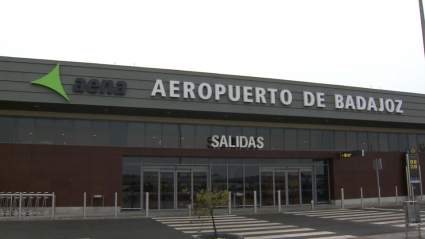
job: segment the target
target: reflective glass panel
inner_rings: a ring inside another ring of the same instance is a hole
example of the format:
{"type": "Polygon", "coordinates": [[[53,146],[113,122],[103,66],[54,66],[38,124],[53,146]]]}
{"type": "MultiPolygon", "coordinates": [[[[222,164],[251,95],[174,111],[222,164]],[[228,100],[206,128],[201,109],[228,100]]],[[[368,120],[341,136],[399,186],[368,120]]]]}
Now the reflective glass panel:
{"type": "Polygon", "coordinates": [[[379,145],[378,140],[378,133],[370,132],[369,131],[368,135],[369,151],[377,151],[379,150],[378,145],[379,145]]]}
{"type": "Polygon", "coordinates": [[[288,200],[289,205],[298,204],[300,204],[300,193],[299,189],[300,185],[299,178],[299,173],[297,172],[289,172],[287,173],[288,177],[288,185],[287,183],[288,191],[288,200]]]}
{"type": "Polygon", "coordinates": [[[350,131],[348,131],[347,133],[346,131],[347,148],[347,150],[353,150],[351,151],[357,150],[357,136],[356,132],[350,131]]]}
{"type": "Polygon", "coordinates": [[[127,146],[127,123],[125,122],[121,122],[114,121],[110,122],[110,145],[113,146],[127,146]]]}
{"type": "Polygon", "coordinates": [[[418,151],[421,152],[425,152],[425,135],[418,135],[418,151]]]}
{"type": "Polygon", "coordinates": [[[180,125],[181,143],[181,148],[195,148],[195,126],[193,125],[180,125]]]}
{"type": "Polygon", "coordinates": [[[130,157],[128,158],[123,158],[122,184],[122,208],[140,208],[140,186],[141,170],[140,157],[130,157]]]}
{"type": "Polygon", "coordinates": [[[161,172],[160,175],[160,208],[163,209],[174,209],[174,172],[161,172]]]}
{"type": "Polygon", "coordinates": [[[0,142],[14,142],[15,130],[15,119],[13,118],[8,118],[0,117],[0,142]]]}
{"type": "Polygon", "coordinates": [[[74,145],[91,145],[92,136],[91,133],[91,122],[88,120],[74,120],[74,141],[73,139],[74,145]]]}
{"type": "Polygon", "coordinates": [[[93,121],[92,124],[91,128],[92,132],[92,145],[103,146],[109,145],[109,122],[105,121],[93,121]]]}
{"type": "Polygon", "coordinates": [[[285,150],[297,150],[297,141],[298,143],[297,136],[297,130],[295,129],[285,129],[285,150]]]}
{"type": "Polygon", "coordinates": [[[310,134],[309,130],[299,129],[298,132],[298,150],[310,150],[310,134]]]}
{"type": "Polygon", "coordinates": [[[389,151],[388,136],[388,134],[386,133],[379,133],[379,151],[389,151]]]}
{"type": "Polygon", "coordinates": [[[60,145],[72,145],[73,143],[74,134],[73,127],[73,121],[71,120],[55,120],[55,134],[54,138],[55,144],[60,145]]]}
{"type": "Polygon", "coordinates": [[[143,147],[144,145],[144,123],[128,123],[127,142],[127,146],[132,147],[143,147]]]}
{"type": "Polygon", "coordinates": [[[407,134],[399,134],[399,150],[402,152],[406,152],[407,149],[409,149],[408,139],[407,134]]]}
{"type": "Polygon", "coordinates": [[[318,130],[311,130],[310,134],[311,140],[311,150],[323,150],[323,138],[322,131],[318,130]]]}
{"type": "Polygon", "coordinates": [[[274,150],[283,150],[284,148],[284,133],[283,129],[273,128],[271,130],[271,149],[274,150]]]}
{"type": "Polygon", "coordinates": [[[191,205],[191,193],[190,195],[191,189],[191,172],[189,171],[185,172],[177,171],[177,208],[181,209],[183,208],[187,208],[190,203],[191,205]],[[183,190],[188,190],[189,194],[186,192],[183,190]]]}
{"type": "Polygon", "coordinates": [[[214,192],[214,189],[216,192],[227,189],[227,165],[212,165],[211,168],[211,184],[212,182],[211,188],[214,192]]]}
{"type": "Polygon", "coordinates": [[[417,139],[416,134],[408,134],[409,149],[414,148],[414,149],[418,149],[417,139]]]}
{"type": "Polygon", "coordinates": [[[273,187],[273,172],[271,171],[269,172],[261,172],[261,204],[264,206],[270,206],[274,205],[274,201],[273,192],[274,194],[273,187]]]}
{"type": "Polygon", "coordinates": [[[162,133],[162,147],[167,148],[178,148],[179,146],[180,137],[179,130],[179,125],[175,124],[163,124],[162,133]]]}
{"type": "Polygon", "coordinates": [[[228,190],[233,194],[231,195],[235,194],[235,198],[234,196],[235,201],[232,203],[235,205],[243,205],[243,201],[244,199],[243,195],[244,191],[243,184],[243,165],[229,165],[228,168],[228,190]]]}
{"type": "Polygon", "coordinates": [[[257,128],[257,138],[259,137],[263,137],[264,141],[263,139],[264,147],[261,149],[270,149],[270,129],[268,128],[257,128]]]}
{"type": "Polygon", "coordinates": [[[301,181],[301,190],[302,200],[302,204],[310,204],[312,199],[312,172],[310,171],[300,171],[301,181]]]}
{"type": "Polygon", "coordinates": [[[53,144],[54,136],[54,121],[50,119],[36,119],[36,126],[35,143],[38,144],[53,144]]]}
{"type": "Polygon", "coordinates": [[[275,204],[278,205],[278,196],[279,191],[277,190],[280,190],[281,205],[286,205],[286,173],[284,172],[279,171],[274,173],[275,187],[275,197],[276,199],[275,204]]]}
{"type": "Polygon", "coordinates": [[[398,134],[394,133],[390,134],[389,135],[389,145],[390,151],[397,152],[399,151],[399,147],[398,134]]]}
{"type": "Polygon", "coordinates": [[[212,136],[211,133],[211,127],[209,126],[201,125],[197,125],[196,128],[196,138],[195,145],[196,143],[196,148],[200,148],[205,149],[209,148],[211,142],[209,138],[212,136]]]}
{"type": "Polygon", "coordinates": [[[335,131],[335,150],[346,150],[346,136],[345,131],[335,131]]]}
{"type": "Polygon", "coordinates": [[[361,150],[368,150],[368,146],[367,133],[365,132],[358,132],[357,135],[358,145],[358,149],[361,150]]]}
{"type": "Polygon", "coordinates": [[[35,127],[35,121],[34,119],[24,118],[17,118],[16,121],[16,142],[21,143],[25,143],[30,144],[34,143],[35,127]]]}
{"type": "Polygon", "coordinates": [[[245,181],[245,204],[248,205],[253,205],[254,203],[254,191],[257,191],[257,203],[259,203],[260,202],[259,197],[259,166],[257,165],[244,165],[245,181]]]}
{"type": "Polygon", "coordinates": [[[322,149],[331,151],[335,150],[335,138],[334,131],[324,131],[323,134],[324,144],[324,148],[322,149]]]}
{"type": "Polygon", "coordinates": [[[328,179],[328,169],[327,165],[317,165],[315,166],[316,170],[316,182],[317,198],[317,202],[328,202],[329,200],[329,193],[328,184],[329,186],[328,179]]]}
{"type": "MultiPolygon", "coordinates": [[[[158,209],[158,173],[159,172],[155,171],[152,172],[147,171],[143,172],[143,193],[149,192],[149,209],[158,209]]],[[[142,209],[146,209],[146,204],[144,204],[142,209]]]]}
{"type": "Polygon", "coordinates": [[[145,147],[160,147],[162,146],[161,135],[162,135],[161,128],[161,124],[153,123],[146,123],[145,126],[145,147]]]}

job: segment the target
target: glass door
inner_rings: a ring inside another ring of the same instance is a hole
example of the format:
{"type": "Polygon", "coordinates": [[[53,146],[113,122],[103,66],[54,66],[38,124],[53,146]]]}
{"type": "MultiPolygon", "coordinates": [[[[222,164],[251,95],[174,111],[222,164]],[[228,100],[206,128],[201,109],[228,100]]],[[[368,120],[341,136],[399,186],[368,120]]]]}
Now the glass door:
{"type": "Polygon", "coordinates": [[[288,201],[288,205],[300,204],[301,203],[300,198],[300,185],[299,174],[298,170],[296,171],[288,171],[287,174],[287,185],[288,201]]]}
{"type": "Polygon", "coordinates": [[[301,187],[301,194],[302,204],[310,204],[312,199],[313,199],[313,189],[312,184],[313,186],[312,177],[312,171],[306,171],[302,170],[300,171],[301,187]]]}
{"type": "Polygon", "coordinates": [[[286,176],[286,172],[282,171],[275,171],[274,173],[275,193],[274,191],[276,200],[275,201],[275,205],[278,205],[278,190],[280,190],[281,201],[281,205],[286,205],[287,203],[287,196],[286,181],[287,183],[286,176]]]}
{"type": "Polygon", "coordinates": [[[191,171],[189,170],[177,170],[176,173],[176,180],[177,184],[176,189],[177,189],[176,193],[177,197],[177,207],[178,209],[187,208],[190,203],[191,205],[191,196],[192,184],[191,171]],[[188,189],[188,192],[184,191],[188,189]]]}
{"type": "Polygon", "coordinates": [[[273,192],[274,193],[273,187],[274,188],[273,183],[274,185],[273,172],[271,171],[269,172],[261,172],[261,205],[264,206],[271,206],[275,205],[274,202],[273,192]]]}
{"type": "Polygon", "coordinates": [[[160,209],[175,209],[175,197],[174,199],[175,191],[175,172],[173,171],[161,171],[160,174],[160,209]]]}
{"type": "MultiPolygon", "coordinates": [[[[158,171],[147,171],[143,172],[143,191],[144,193],[149,192],[149,209],[158,209],[158,171]]],[[[146,208],[146,204],[144,202],[143,207],[144,210],[146,208]]],[[[145,198],[142,199],[146,200],[145,198]]]]}

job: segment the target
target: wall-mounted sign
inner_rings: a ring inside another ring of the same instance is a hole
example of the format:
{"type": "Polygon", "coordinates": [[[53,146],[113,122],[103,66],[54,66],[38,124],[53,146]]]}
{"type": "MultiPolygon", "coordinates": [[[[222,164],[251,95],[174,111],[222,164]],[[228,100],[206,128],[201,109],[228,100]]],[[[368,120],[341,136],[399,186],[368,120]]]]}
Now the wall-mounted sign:
{"type": "MultiPolygon", "coordinates": [[[[161,79],[157,79],[152,89],[151,94],[152,97],[159,95],[164,98],[166,97],[175,98],[194,99],[199,98],[203,100],[208,100],[212,99],[219,101],[225,98],[233,102],[238,102],[275,105],[278,100],[282,106],[290,106],[293,102],[293,95],[291,91],[287,89],[268,88],[247,86],[232,85],[214,84],[202,83],[198,85],[192,82],[185,81],[181,82],[176,80],[169,80],[168,85],[168,89],[165,88],[164,83],[161,79]]],[[[403,114],[402,105],[402,100],[397,99],[368,97],[348,95],[334,94],[334,109],[341,110],[371,111],[376,112],[386,112],[390,113],[403,114]]],[[[303,91],[303,107],[310,107],[325,108],[330,106],[325,103],[325,93],[317,92],[303,91]]]]}
{"type": "Polygon", "coordinates": [[[251,136],[250,137],[244,136],[233,136],[229,135],[229,136],[224,135],[218,136],[220,135],[213,135],[211,138],[211,142],[210,144],[212,148],[228,148],[249,149],[249,148],[256,149],[262,149],[264,146],[264,138],[260,136],[259,137],[255,137],[251,136]]]}
{"type": "Polygon", "coordinates": [[[358,150],[356,151],[350,151],[340,152],[340,158],[346,158],[359,157],[363,157],[365,154],[364,150],[358,150]]]}
{"type": "Polygon", "coordinates": [[[75,84],[73,86],[73,91],[76,92],[82,92],[86,91],[90,93],[98,93],[98,92],[102,94],[106,92],[108,94],[124,95],[126,91],[127,87],[127,83],[124,81],[117,81],[116,84],[111,80],[104,80],[100,81],[96,79],[92,79],[87,82],[84,78],[76,78],[75,84]]]}

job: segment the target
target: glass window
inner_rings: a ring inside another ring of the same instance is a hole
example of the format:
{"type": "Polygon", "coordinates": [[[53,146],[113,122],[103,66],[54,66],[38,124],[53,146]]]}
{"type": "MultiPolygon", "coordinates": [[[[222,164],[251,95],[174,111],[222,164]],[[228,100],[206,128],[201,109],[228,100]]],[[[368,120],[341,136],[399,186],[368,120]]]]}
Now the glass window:
{"type": "Polygon", "coordinates": [[[271,130],[271,149],[274,150],[281,150],[285,149],[284,146],[284,134],[283,129],[273,128],[271,130]]]}
{"type": "Polygon", "coordinates": [[[211,132],[212,130],[212,135],[217,135],[221,136],[223,135],[227,135],[226,131],[227,133],[227,131],[225,126],[212,126],[211,132]]]}
{"type": "Polygon", "coordinates": [[[193,125],[180,125],[181,132],[181,147],[184,148],[195,148],[195,126],[193,125]]]}
{"type": "Polygon", "coordinates": [[[310,150],[310,134],[309,130],[299,129],[298,132],[298,150],[310,150]]]}
{"type": "Polygon", "coordinates": [[[14,137],[15,133],[15,119],[13,118],[6,118],[0,117],[0,142],[13,142],[15,141],[14,137]]]}
{"type": "MultiPolygon", "coordinates": [[[[236,145],[236,136],[240,136],[241,134],[241,127],[238,127],[231,126],[227,127],[227,133],[229,138],[231,135],[231,140],[232,140],[231,144],[234,145],[236,145]]],[[[230,142],[227,143],[230,144],[230,142]]]]}
{"type": "Polygon", "coordinates": [[[228,164],[242,164],[243,162],[241,158],[229,158],[228,160],[228,164]]]}
{"type": "Polygon", "coordinates": [[[233,194],[231,195],[236,194],[236,201],[232,203],[234,203],[234,205],[243,205],[243,196],[237,196],[239,195],[243,195],[244,191],[243,184],[243,165],[228,165],[228,190],[233,194]]]}
{"type": "Polygon", "coordinates": [[[366,132],[359,132],[357,133],[358,149],[361,150],[368,150],[368,143],[367,139],[368,137],[366,132]]]}
{"type": "Polygon", "coordinates": [[[399,150],[402,152],[406,152],[407,149],[409,149],[408,139],[407,134],[399,134],[399,150]]]}
{"type": "Polygon", "coordinates": [[[277,164],[286,164],[290,165],[299,164],[299,159],[276,159],[275,162],[277,164]]]}
{"type": "Polygon", "coordinates": [[[253,137],[255,137],[257,134],[257,129],[253,127],[242,127],[242,134],[240,135],[244,136],[248,137],[248,138],[252,136],[253,137]]]}
{"type": "Polygon", "coordinates": [[[36,126],[35,143],[38,144],[53,144],[54,136],[54,121],[50,119],[36,119],[36,126]]]}
{"type": "Polygon", "coordinates": [[[210,159],[208,158],[194,158],[193,160],[193,164],[201,164],[205,165],[206,164],[210,164],[210,159]]]}
{"type": "Polygon", "coordinates": [[[260,162],[261,165],[274,165],[275,161],[274,159],[261,159],[260,162]]]}
{"type": "Polygon", "coordinates": [[[29,144],[34,143],[35,127],[35,121],[34,119],[22,118],[17,118],[16,123],[16,128],[17,126],[16,133],[16,142],[21,143],[25,143],[29,144]]]}
{"type": "Polygon", "coordinates": [[[357,150],[357,137],[356,132],[350,131],[348,131],[347,133],[346,131],[347,148],[347,150],[357,150]]]}
{"type": "Polygon", "coordinates": [[[397,152],[399,151],[399,145],[398,138],[398,134],[392,133],[394,134],[389,134],[389,147],[390,151],[397,152]]]}
{"type": "Polygon", "coordinates": [[[263,139],[264,147],[261,149],[270,149],[270,129],[268,128],[257,128],[257,138],[259,137],[263,137],[264,141],[263,139]]]}
{"type": "Polygon", "coordinates": [[[73,121],[71,120],[55,120],[55,134],[54,138],[55,144],[60,145],[72,145],[73,143],[74,134],[73,127],[73,121]]]}
{"type": "Polygon", "coordinates": [[[328,179],[328,169],[327,165],[317,165],[315,166],[316,170],[316,182],[317,198],[317,202],[328,202],[329,200],[329,191],[328,184],[329,186],[328,179]]]}
{"type": "Polygon", "coordinates": [[[259,198],[260,194],[259,187],[259,166],[258,164],[256,165],[244,165],[245,185],[245,204],[248,205],[253,205],[254,203],[254,191],[257,191],[257,203],[261,202],[260,201],[259,198]]]}
{"type": "Polygon", "coordinates": [[[259,159],[249,158],[245,159],[244,160],[244,164],[258,164],[259,163],[259,159]]]}
{"type": "Polygon", "coordinates": [[[379,133],[379,151],[389,151],[388,138],[388,134],[386,133],[379,133]]]}
{"type": "Polygon", "coordinates": [[[181,164],[192,164],[192,158],[181,158],[180,160],[181,164]]]}
{"type": "Polygon", "coordinates": [[[135,123],[128,123],[127,143],[127,146],[132,147],[143,147],[144,145],[144,123],[137,123],[133,122],[135,123]]]}
{"type": "Polygon", "coordinates": [[[369,131],[368,135],[369,151],[377,151],[379,150],[378,145],[379,145],[378,142],[378,133],[370,132],[369,131]]]}
{"type": "Polygon", "coordinates": [[[140,157],[123,157],[122,180],[122,208],[140,208],[140,184],[141,172],[140,157]]]}
{"type": "Polygon", "coordinates": [[[311,130],[310,135],[311,133],[311,150],[323,150],[323,140],[322,131],[318,130],[311,130]]]}
{"type": "Polygon", "coordinates": [[[414,148],[414,149],[418,149],[417,144],[418,146],[417,142],[417,139],[416,134],[408,134],[409,149],[414,148]]]}
{"type": "Polygon", "coordinates": [[[162,133],[161,132],[161,124],[155,123],[146,123],[145,126],[145,147],[161,147],[162,143],[161,138],[162,133]]]}
{"type": "Polygon", "coordinates": [[[161,160],[161,158],[157,157],[143,157],[142,159],[142,163],[145,164],[159,164],[161,160]]]}
{"type": "Polygon", "coordinates": [[[113,146],[126,146],[127,144],[127,123],[125,122],[118,122],[112,121],[110,124],[110,145],[113,146]]]}
{"type": "Polygon", "coordinates": [[[324,131],[323,134],[324,134],[323,139],[324,137],[324,150],[328,150],[331,151],[335,150],[335,138],[334,131],[324,131]]]}
{"type": "Polygon", "coordinates": [[[300,164],[313,164],[313,159],[300,159],[300,164]]]}
{"type": "Polygon", "coordinates": [[[163,157],[165,158],[161,158],[161,164],[179,164],[180,162],[180,158],[169,158],[163,157]]]}
{"type": "Polygon", "coordinates": [[[227,188],[227,165],[212,165],[211,168],[211,181],[212,185],[211,187],[212,191],[214,191],[218,192],[222,190],[226,190],[227,188]]]}
{"type": "Polygon", "coordinates": [[[297,150],[297,130],[295,129],[285,129],[285,149],[288,150],[297,150]]]}
{"type": "Polygon", "coordinates": [[[211,160],[211,164],[227,164],[227,159],[225,158],[212,158],[211,160]]]}
{"type": "Polygon", "coordinates": [[[425,152],[425,135],[419,135],[417,136],[418,138],[418,152],[425,152]]]}
{"type": "Polygon", "coordinates": [[[162,133],[162,147],[167,148],[178,148],[179,146],[180,137],[179,132],[179,125],[175,124],[163,124],[162,133]]]}
{"type": "Polygon", "coordinates": [[[202,125],[197,125],[196,128],[196,139],[195,144],[196,142],[196,148],[200,148],[205,149],[209,148],[211,141],[210,137],[212,136],[211,133],[211,128],[210,126],[202,125]]]}
{"type": "Polygon", "coordinates": [[[91,141],[92,137],[91,136],[91,122],[88,120],[74,120],[74,141],[73,139],[74,145],[91,145],[91,141]]]}
{"type": "Polygon", "coordinates": [[[345,131],[335,131],[335,150],[346,150],[346,136],[345,131]]]}
{"type": "Polygon", "coordinates": [[[91,128],[92,136],[92,145],[103,146],[109,145],[109,122],[107,121],[93,121],[92,124],[91,128]]]}

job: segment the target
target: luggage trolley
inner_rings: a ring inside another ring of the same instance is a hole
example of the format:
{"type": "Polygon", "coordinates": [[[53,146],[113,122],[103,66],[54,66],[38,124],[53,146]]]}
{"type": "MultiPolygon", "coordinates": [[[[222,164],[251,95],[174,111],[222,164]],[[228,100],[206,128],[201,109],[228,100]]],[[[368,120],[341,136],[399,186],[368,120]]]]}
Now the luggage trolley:
{"type": "Polygon", "coordinates": [[[34,212],[32,208],[32,204],[34,197],[35,199],[34,192],[30,192],[28,196],[28,199],[26,207],[26,216],[33,216],[34,212]]]}
{"type": "Polygon", "coordinates": [[[10,216],[11,214],[11,206],[12,196],[12,192],[7,192],[6,194],[2,196],[2,199],[4,199],[4,205],[3,203],[4,208],[3,215],[6,216],[10,216]],[[8,196],[9,194],[10,196],[10,197],[8,196]]]}
{"type": "Polygon", "coordinates": [[[5,210],[5,199],[7,200],[5,195],[2,195],[6,193],[4,192],[0,192],[0,216],[4,216],[5,210]]]}
{"type": "Polygon", "coordinates": [[[12,207],[11,211],[12,211],[11,215],[14,216],[19,216],[19,212],[18,210],[19,204],[18,206],[19,196],[19,192],[16,192],[11,196],[13,200],[12,201],[12,207]]]}
{"type": "Polygon", "coordinates": [[[49,215],[49,212],[47,208],[47,202],[48,198],[47,194],[49,194],[49,192],[44,192],[42,205],[41,210],[42,214],[43,213],[42,215],[47,216],[49,215]]]}

